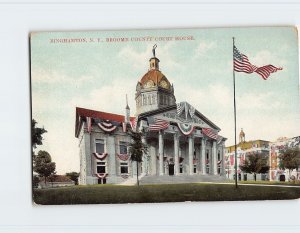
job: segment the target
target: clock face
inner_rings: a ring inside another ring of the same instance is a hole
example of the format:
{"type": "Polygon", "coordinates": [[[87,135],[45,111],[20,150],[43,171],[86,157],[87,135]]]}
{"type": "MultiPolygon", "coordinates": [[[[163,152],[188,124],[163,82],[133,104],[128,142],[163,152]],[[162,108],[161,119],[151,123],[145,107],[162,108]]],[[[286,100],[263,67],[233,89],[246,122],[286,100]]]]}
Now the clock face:
{"type": "Polygon", "coordinates": [[[160,83],[160,86],[164,88],[168,88],[168,83],[164,80],[163,79],[160,83]]]}
{"type": "Polygon", "coordinates": [[[153,81],[150,80],[147,82],[146,83],[144,86],[146,88],[153,87],[154,85],[153,81]]]}

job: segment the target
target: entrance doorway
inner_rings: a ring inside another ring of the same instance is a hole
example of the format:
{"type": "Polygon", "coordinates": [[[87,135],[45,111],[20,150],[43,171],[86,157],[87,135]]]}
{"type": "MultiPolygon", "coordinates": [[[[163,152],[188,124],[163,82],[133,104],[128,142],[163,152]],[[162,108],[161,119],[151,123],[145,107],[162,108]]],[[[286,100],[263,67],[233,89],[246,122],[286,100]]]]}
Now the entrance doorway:
{"type": "Polygon", "coordinates": [[[168,166],[169,170],[168,168],[169,172],[169,175],[174,175],[174,164],[169,164],[169,168],[168,166]]]}

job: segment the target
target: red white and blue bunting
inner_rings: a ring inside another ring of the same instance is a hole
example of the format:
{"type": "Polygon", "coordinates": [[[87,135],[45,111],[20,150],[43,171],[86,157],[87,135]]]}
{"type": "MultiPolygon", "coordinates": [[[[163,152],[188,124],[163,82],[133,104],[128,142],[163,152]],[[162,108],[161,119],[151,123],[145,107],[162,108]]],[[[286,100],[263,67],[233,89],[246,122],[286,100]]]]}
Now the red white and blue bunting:
{"type": "Polygon", "coordinates": [[[120,176],[124,179],[126,179],[130,176],[127,174],[123,174],[120,176]]]}
{"type": "Polygon", "coordinates": [[[95,152],[95,153],[92,154],[96,157],[96,158],[100,160],[104,160],[107,156],[109,154],[105,153],[100,154],[95,152]]]}
{"type": "Polygon", "coordinates": [[[181,132],[183,134],[187,136],[191,134],[194,130],[194,126],[190,125],[192,124],[184,123],[180,123],[178,122],[177,124],[179,129],[181,132]]]}
{"type": "Polygon", "coordinates": [[[101,129],[104,131],[109,133],[114,131],[117,127],[116,125],[112,124],[113,123],[108,120],[104,120],[106,121],[100,121],[102,122],[98,123],[98,125],[100,128],[101,129]]]}
{"type": "Polygon", "coordinates": [[[94,174],[99,178],[102,179],[106,178],[108,174],[106,173],[98,173],[94,174]]]}
{"type": "Polygon", "coordinates": [[[123,161],[127,161],[129,159],[129,155],[127,154],[121,154],[117,153],[118,158],[123,161]]]}

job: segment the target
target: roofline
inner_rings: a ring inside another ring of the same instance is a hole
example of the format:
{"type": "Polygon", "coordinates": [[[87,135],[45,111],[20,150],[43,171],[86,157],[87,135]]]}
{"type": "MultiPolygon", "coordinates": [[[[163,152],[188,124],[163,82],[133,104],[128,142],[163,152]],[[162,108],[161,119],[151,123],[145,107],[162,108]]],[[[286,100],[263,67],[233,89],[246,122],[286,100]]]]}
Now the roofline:
{"type": "MultiPolygon", "coordinates": [[[[167,111],[165,110],[169,110],[176,109],[177,107],[177,105],[175,104],[173,105],[172,105],[164,107],[154,110],[143,113],[139,115],[140,120],[141,119],[144,118],[148,116],[150,116],[156,113],[161,113],[167,111]]],[[[205,122],[206,123],[219,131],[222,130],[219,127],[212,122],[210,120],[197,110],[195,111],[205,122]]]]}

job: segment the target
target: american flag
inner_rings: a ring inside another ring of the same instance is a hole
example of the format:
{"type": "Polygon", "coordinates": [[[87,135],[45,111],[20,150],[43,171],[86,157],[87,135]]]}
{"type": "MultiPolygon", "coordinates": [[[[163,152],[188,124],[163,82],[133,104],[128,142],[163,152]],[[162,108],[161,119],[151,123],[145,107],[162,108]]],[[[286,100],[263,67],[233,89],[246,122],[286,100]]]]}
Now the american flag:
{"type": "Polygon", "coordinates": [[[282,68],[278,68],[270,64],[265,66],[260,67],[256,67],[256,66],[251,64],[247,56],[243,54],[234,46],[233,50],[234,64],[234,70],[238,72],[242,72],[250,74],[254,72],[260,75],[265,80],[269,77],[271,73],[277,72],[278,70],[282,70],[282,68]]]}
{"type": "Polygon", "coordinates": [[[152,131],[157,131],[165,129],[169,127],[169,122],[164,120],[159,119],[155,119],[153,124],[149,124],[149,130],[152,131]]]}
{"type": "Polygon", "coordinates": [[[212,129],[210,128],[202,128],[202,133],[211,138],[217,140],[219,136],[217,135],[219,134],[212,129]]]}
{"type": "Polygon", "coordinates": [[[184,107],[184,104],[182,103],[177,103],[177,114],[179,117],[182,112],[184,107]]]}

